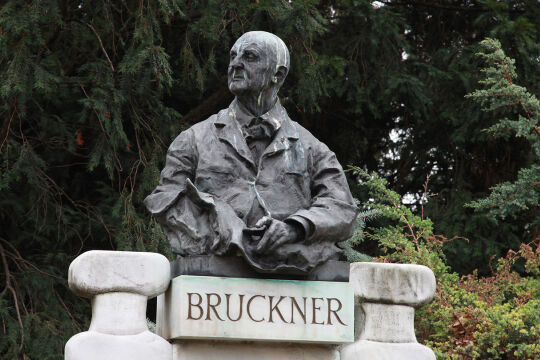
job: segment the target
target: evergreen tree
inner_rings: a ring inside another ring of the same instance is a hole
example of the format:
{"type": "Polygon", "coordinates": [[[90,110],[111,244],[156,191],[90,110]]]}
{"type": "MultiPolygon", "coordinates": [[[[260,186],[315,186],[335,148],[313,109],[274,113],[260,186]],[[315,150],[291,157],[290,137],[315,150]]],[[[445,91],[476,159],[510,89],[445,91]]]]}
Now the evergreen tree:
{"type": "Polygon", "coordinates": [[[485,85],[486,89],[478,90],[468,95],[487,108],[485,110],[502,119],[487,130],[498,137],[511,138],[516,137],[525,139],[531,146],[533,152],[528,160],[530,165],[519,170],[515,181],[498,184],[491,189],[490,195],[486,198],[472,202],[469,206],[478,209],[487,209],[494,219],[503,221],[508,218],[512,220],[519,218],[525,223],[525,231],[529,233],[529,238],[538,238],[540,225],[539,209],[540,205],[540,192],[538,186],[540,182],[540,131],[538,127],[540,120],[540,103],[536,97],[528,92],[525,88],[514,83],[516,75],[514,60],[506,56],[498,40],[488,39],[481,43],[483,51],[478,54],[487,61],[488,67],[482,70],[486,75],[486,79],[479,82],[485,85]]]}

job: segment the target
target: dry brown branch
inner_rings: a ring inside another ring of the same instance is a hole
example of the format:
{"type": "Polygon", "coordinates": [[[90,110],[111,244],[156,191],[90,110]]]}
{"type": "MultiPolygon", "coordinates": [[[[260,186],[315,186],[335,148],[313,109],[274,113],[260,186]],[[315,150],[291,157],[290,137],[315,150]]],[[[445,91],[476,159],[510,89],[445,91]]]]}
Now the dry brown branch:
{"type": "Polygon", "coordinates": [[[421,219],[424,220],[424,200],[425,198],[427,202],[428,196],[428,187],[431,174],[429,174],[426,176],[426,180],[423,185],[423,195],[420,202],[421,210],[421,219]]]}
{"type": "Polygon", "coordinates": [[[19,303],[17,293],[11,282],[11,274],[9,270],[9,267],[6,255],[3,247],[0,244],[0,256],[2,259],[3,265],[4,267],[6,284],[5,288],[0,295],[1,297],[8,289],[12,295],[14,302],[16,312],[19,325],[21,329],[21,342],[19,346],[19,350],[21,350],[24,344],[24,327],[21,316],[19,307],[19,303]]]}
{"type": "Polygon", "coordinates": [[[99,35],[95,29],[91,24],[85,22],[81,22],[84,24],[91,29],[91,30],[95,35],[97,38],[100,45],[101,49],[105,56],[107,60],[112,71],[115,72],[115,69],[111,60],[104,46],[100,36],[99,35]]]}
{"type": "Polygon", "coordinates": [[[75,325],[79,332],[82,332],[82,328],[81,328],[79,323],[77,322],[72,314],[62,299],[62,297],[56,292],[54,288],[52,288],[53,293],[54,293],[64,308],[66,312],[67,312],[73,323],[75,325]]]}
{"type": "Polygon", "coordinates": [[[406,225],[409,230],[411,236],[416,243],[417,240],[417,236],[416,236],[414,231],[411,225],[405,216],[406,215],[401,215],[402,220],[406,225]]]}
{"type": "MultiPolygon", "coordinates": [[[[135,117],[139,122],[150,134],[154,140],[155,143],[159,142],[163,148],[167,149],[168,145],[163,141],[159,135],[155,134],[151,126],[146,122],[142,116],[138,114],[134,104],[140,107],[137,101],[132,96],[130,103],[131,108],[133,113],[135,117]]],[[[138,133],[136,132],[136,136],[138,136],[138,133]]],[[[146,157],[145,160],[146,162],[146,157]]]]}
{"type": "Polygon", "coordinates": [[[10,116],[5,118],[0,137],[2,138],[2,141],[0,145],[0,153],[9,136],[11,125],[15,112],[13,112],[10,116]]]}
{"type": "Polygon", "coordinates": [[[44,275],[58,279],[64,281],[64,279],[60,277],[46,272],[40,269],[34,264],[28,260],[24,259],[15,247],[6,240],[0,237],[0,241],[3,242],[11,247],[14,252],[11,252],[5,249],[4,250],[10,257],[17,261],[19,261],[31,267],[38,272],[44,275]]]}

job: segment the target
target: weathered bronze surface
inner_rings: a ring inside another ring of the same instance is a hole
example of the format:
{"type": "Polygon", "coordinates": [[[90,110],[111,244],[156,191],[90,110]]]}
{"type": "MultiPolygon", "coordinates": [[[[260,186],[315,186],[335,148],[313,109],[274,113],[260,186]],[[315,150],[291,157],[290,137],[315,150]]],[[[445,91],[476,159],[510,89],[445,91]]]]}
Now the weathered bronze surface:
{"type": "Polygon", "coordinates": [[[300,125],[289,118],[276,95],[288,72],[290,62],[288,49],[280,38],[267,32],[256,31],[243,34],[232,47],[228,75],[229,89],[236,97],[229,107],[181,133],[170,146],[159,185],[145,200],[146,206],[162,225],[174,252],[182,256],[215,254],[224,255],[240,253],[256,271],[302,274],[310,271],[327,260],[336,258],[340,251],[336,244],[351,235],[357,211],[342,169],[333,152],[300,125]]]}

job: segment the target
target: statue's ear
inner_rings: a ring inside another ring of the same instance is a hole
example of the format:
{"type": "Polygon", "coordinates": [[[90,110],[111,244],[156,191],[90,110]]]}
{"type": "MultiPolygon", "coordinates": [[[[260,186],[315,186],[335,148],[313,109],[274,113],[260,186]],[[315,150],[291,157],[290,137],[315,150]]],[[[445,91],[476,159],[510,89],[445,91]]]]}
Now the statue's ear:
{"type": "Polygon", "coordinates": [[[285,66],[282,65],[278,67],[275,73],[273,78],[273,82],[276,83],[280,84],[283,83],[288,72],[288,68],[285,66]]]}

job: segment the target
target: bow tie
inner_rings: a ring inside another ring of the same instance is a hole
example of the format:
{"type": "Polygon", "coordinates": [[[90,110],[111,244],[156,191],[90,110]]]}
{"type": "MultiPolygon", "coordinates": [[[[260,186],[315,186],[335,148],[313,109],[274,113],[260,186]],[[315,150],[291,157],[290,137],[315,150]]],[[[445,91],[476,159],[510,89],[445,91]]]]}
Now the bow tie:
{"type": "Polygon", "coordinates": [[[259,118],[253,118],[248,125],[244,125],[242,128],[243,135],[247,140],[268,139],[272,138],[276,130],[271,124],[262,118],[258,117],[259,118]]]}

